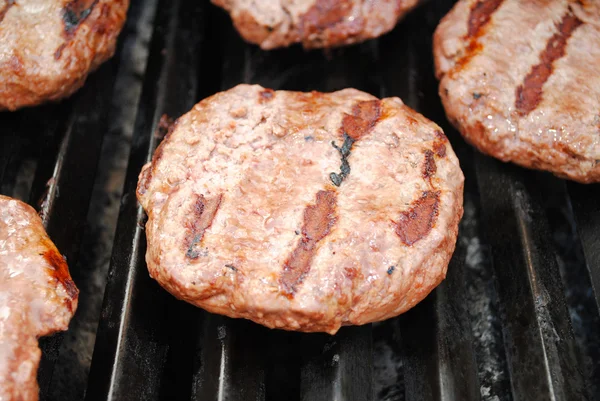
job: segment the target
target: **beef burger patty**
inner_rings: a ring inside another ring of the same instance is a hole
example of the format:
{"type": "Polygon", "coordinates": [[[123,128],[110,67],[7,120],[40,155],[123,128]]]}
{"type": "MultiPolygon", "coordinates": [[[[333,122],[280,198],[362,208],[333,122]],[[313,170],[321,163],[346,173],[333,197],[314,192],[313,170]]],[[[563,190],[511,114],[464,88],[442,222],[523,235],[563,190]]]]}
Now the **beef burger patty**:
{"type": "Polygon", "coordinates": [[[40,218],[32,207],[22,202],[0,195],[0,400],[11,401],[34,401],[38,399],[37,370],[41,354],[37,341],[38,337],[51,334],[61,330],[66,330],[77,306],[78,291],[70,277],[66,262],[46,234],[40,218]]]}
{"type": "Polygon", "coordinates": [[[0,109],[14,110],[23,107],[60,99],[70,95],[82,86],[89,73],[113,55],[117,37],[124,22],[129,0],[0,0],[0,109]]]}
{"type": "Polygon", "coordinates": [[[560,0],[542,1],[518,0],[460,0],[438,26],[434,39],[436,70],[440,83],[439,91],[448,117],[464,136],[481,151],[504,161],[510,161],[526,167],[550,171],[559,176],[585,183],[600,182],[600,2],[587,0],[575,1],[560,0]]]}
{"type": "Polygon", "coordinates": [[[333,93],[274,91],[257,86],[241,85],[203,100],[177,121],[140,175],[137,196],[149,216],[146,228],[148,247],[146,259],[151,276],[175,296],[212,312],[249,319],[269,327],[311,332],[320,331],[335,333],[341,325],[369,323],[398,315],[418,303],[443,279],[455,245],[459,220],[463,212],[463,175],[453,150],[439,127],[394,98],[380,100],[359,90],[347,89],[333,93]]]}
{"type": "Polygon", "coordinates": [[[360,42],[377,37],[390,31],[405,14],[416,6],[420,0],[301,0],[292,2],[285,0],[255,1],[246,0],[210,0],[215,4],[223,8],[229,12],[235,26],[245,40],[260,45],[264,50],[288,46],[294,43],[301,43],[306,48],[324,48],[340,46],[360,42]]]}

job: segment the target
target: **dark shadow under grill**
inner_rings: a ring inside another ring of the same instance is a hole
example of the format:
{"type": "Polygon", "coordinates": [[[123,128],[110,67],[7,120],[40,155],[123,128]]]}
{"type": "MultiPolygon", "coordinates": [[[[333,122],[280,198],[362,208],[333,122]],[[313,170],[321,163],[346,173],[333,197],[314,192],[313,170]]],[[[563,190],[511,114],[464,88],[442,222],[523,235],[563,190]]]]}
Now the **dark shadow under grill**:
{"type": "Polygon", "coordinates": [[[41,400],[389,400],[600,400],[600,185],[569,184],[545,173],[524,170],[478,154],[448,124],[438,97],[431,50],[432,34],[439,19],[451,8],[453,1],[431,0],[407,17],[391,34],[363,44],[327,52],[305,52],[298,47],[268,52],[242,43],[226,15],[206,1],[133,0],[115,58],[100,68],[74,97],[61,103],[1,115],[0,193],[20,198],[38,207],[50,236],[66,256],[76,283],[82,290],[80,308],[69,332],[42,340],[43,357],[39,373],[41,400]],[[160,140],[159,121],[163,115],[177,118],[204,97],[242,83],[256,83],[275,89],[332,91],[352,86],[380,97],[399,96],[405,103],[444,127],[465,172],[465,215],[447,279],[425,300],[403,316],[373,325],[343,328],[336,336],[273,331],[249,322],[212,315],[176,300],[149,278],[145,263],[145,216],[135,197],[138,174],[160,140]],[[91,253],[86,247],[97,233],[91,228],[99,218],[109,227],[107,250],[91,253]],[[108,271],[102,269],[102,255],[112,254],[108,271]],[[130,129],[116,129],[117,121],[130,119],[130,129]],[[121,211],[101,214],[103,202],[121,211]],[[116,185],[106,174],[108,166],[117,171],[116,185]]]}

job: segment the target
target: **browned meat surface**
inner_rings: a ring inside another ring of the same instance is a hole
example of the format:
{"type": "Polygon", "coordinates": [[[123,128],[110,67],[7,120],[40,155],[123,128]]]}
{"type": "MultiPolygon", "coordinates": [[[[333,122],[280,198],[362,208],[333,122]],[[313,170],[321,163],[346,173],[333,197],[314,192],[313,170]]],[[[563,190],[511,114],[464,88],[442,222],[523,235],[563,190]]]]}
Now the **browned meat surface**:
{"type": "Polygon", "coordinates": [[[263,1],[242,0],[210,0],[215,4],[227,10],[230,14],[235,26],[245,40],[260,45],[264,50],[288,46],[294,43],[301,43],[306,48],[324,48],[340,46],[360,42],[377,37],[390,31],[405,14],[416,6],[419,0],[276,0],[263,1]]]}
{"type": "Polygon", "coordinates": [[[330,94],[274,91],[257,86],[241,85],[204,100],[176,122],[141,174],[137,194],[149,218],[146,229],[148,248],[146,259],[151,276],[175,296],[215,313],[250,319],[268,327],[310,332],[319,331],[334,333],[343,325],[368,323],[399,315],[419,302],[443,280],[455,244],[459,220],[463,212],[463,175],[452,148],[439,127],[394,98],[380,99],[350,88],[330,94]]]}
{"type": "Polygon", "coordinates": [[[566,0],[460,0],[438,26],[434,39],[434,49],[437,75],[440,79],[439,91],[448,117],[464,136],[481,151],[504,161],[510,161],[526,167],[550,171],[559,176],[585,183],[600,182],[600,2],[587,0],[572,1],[566,0]]]}
{"type": "Polygon", "coordinates": [[[124,22],[129,0],[0,0],[0,110],[7,109],[12,110],[41,103],[60,99],[70,95],[82,86],[89,73],[113,55],[117,37],[124,22]]]}
{"type": "Polygon", "coordinates": [[[48,237],[43,227],[41,220],[33,208],[19,201],[0,195],[0,401],[29,401],[38,399],[37,370],[41,354],[37,341],[38,337],[51,334],[66,329],[77,306],[78,291],[70,277],[66,262],[48,237]]]}

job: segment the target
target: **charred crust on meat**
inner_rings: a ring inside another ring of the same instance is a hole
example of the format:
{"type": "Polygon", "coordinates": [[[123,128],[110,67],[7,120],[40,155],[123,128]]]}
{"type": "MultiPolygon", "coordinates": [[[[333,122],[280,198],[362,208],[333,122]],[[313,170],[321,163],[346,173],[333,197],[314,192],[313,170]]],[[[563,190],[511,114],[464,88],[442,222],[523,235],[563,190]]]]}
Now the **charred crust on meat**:
{"type": "Polygon", "coordinates": [[[1,8],[0,9],[0,23],[2,22],[8,11],[12,6],[16,4],[16,0],[6,0],[5,5],[1,8]]]}
{"type": "Polygon", "coordinates": [[[342,23],[352,10],[352,3],[347,0],[316,0],[315,4],[300,18],[300,24],[301,36],[307,38],[312,35],[319,34],[326,30],[334,30],[336,25],[342,23]]]}
{"type": "Polygon", "coordinates": [[[557,26],[558,31],[550,38],[540,56],[540,62],[534,66],[524,80],[522,84],[517,87],[516,92],[515,108],[520,116],[526,116],[534,110],[538,106],[542,99],[542,94],[543,86],[553,72],[553,65],[555,61],[561,58],[565,55],[567,42],[577,28],[583,24],[583,21],[573,14],[569,7],[569,12],[563,16],[561,21],[557,26]]]}
{"type": "Polygon", "coordinates": [[[489,22],[493,13],[497,10],[504,0],[478,0],[471,8],[468,23],[468,37],[474,37],[479,35],[483,27],[487,25],[489,22]]]}
{"type": "Polygon", "coordinates": [[[405,245],[411,246],[426,236],[434,226],[437,219],[440,193],[439,191],[426,191],[422,193],[421,197],[413,202],[410,209],[401,213],[397,222],[393,222],[396,234],[405,245]]]}
{"type": "Polygon", "coordinates": [[[436,138],[434,141],[433,146],[433,150],[438,157],[443,158],[446,156],[446,144],[448,140],[446,136],[442,131],[438,130],[437,129],[434,133],[434,134],[436,138]]]}
{"type": "Polygon", "coordinates": [[[424,152],[424,162],[423,166],[422,175],[424,179],[430,179],[437,172],[437,168],[434,157],[434,151],[427,149],[424,152]]]}
{"type": "Polygon", "coordinates": [[[444,143],[443,142],[435,141],[433,145],[433,150],[438,157],[443,158],[446,156],[446,147],[444,143]]]}
{"type": "Polygon", "coordinates": [[[388,275],[392,275],[392,274],[395,270],[395,266],[391,265],[393,266],[391,266],[387,269],[387,273],[388,275]]]}
{"type": "Polygon", "coordinates": [[[332,172],[329,176],[333,184],[339,187],[343,181],[349,174],[351,170],[348,160],[353,144],[363,136],[369,133],[375,126],[381,116],[381,100],[372,100],[370,101],[362,101],[353,106],[352,114],[345,114],[342,120],[342,124],[341,131],[344,141],[340,148],[333,140],[331,145],[340,153],[341,157],[340,174],[332,172]]]}
{"type": "Polygon", "coordinates": [[[259,103],[264,103],[269,101],[273,99],[275,95],[274,91],[271,89],[265,89],[259,92],[259,103]]]}
{"type": "MultiPolygon", "coordinates": [[[[454,75],[470,62],[470,61],[476,54],[480,53],[483,47],[479,42],[479,38],[485,33],[485,29],[491,20],[492,15],[500,6],[504,0],[478,0],[471,8],[468,23],[468,31],[464,38],[468,43],[461,57],[457,60],[455,64],[449,72],[450,77],[454,75]]],[[[449,93],[446,89],[446,95],[449,93]]]]}
{"type": "Polygon", "coordinates": [[[196,198],[189,213],[189,220],[186,224],[186,240],[185,245],[186,251],[185,256],[189,259],[196,259],[202,255],[198,248],[207,229],[211,227],[222,201],[222,194],[212,198],[208,199],[201,195],[196,195],[196,198]]]}
{"type": "Polygon", "coordinates": [[[354,141],[351,137],[344,133],[344,144],[340,147],[336,145],[335,141],[331,142],[332,146],[337,149],[341,156],[340,174],[332,172],[329,176],[333,184],[339,187],[343,181],[349,174],[351,170],[348,160],[351,150],[352,145],[354,141]]]}
{"type": "Polygon", "coordinates": [[[369,101],[362,101],[353,106],[352,114],[345,114],[342,121],[341,133],[350,136],[354,141],[358,140],[363,136],[369,133],[374,127],[381,117],[381,100],[371,100],[369,101]]]}
{"type": "Polygon", "coordinates": [[[316,195],[316,203],[305,207],[303,219],[303,226],[301,230],[302,237],[296,247],[284,263],[282,273],[279,280],[282,292],[287,298],[292,298],[310,270],[312,260],[317,250],[318,244],[321,241],[330,233],[337,220],[336,211],[337,196],[335,191],[331,190],[321,190],[316,195]]]}
{"type": "Polygon", "coordinates": [[[58,282],[62,285],[71,299],[76,299],[78,295],[78,291],[70,276],[67,264],[65,258],[52,246],[48,246],[48,249],[42,255],[45,260],[52,269],[52,276],[56,278],[58,282]]]}
{"type": "Polygon", "coordinates": [[[98,2],[98,0],[73,0],[68,2],[63,9],[62,15],[64,26],[64,31],[67,36],[71,36],[78,28],[89,16],[98,2]]]}

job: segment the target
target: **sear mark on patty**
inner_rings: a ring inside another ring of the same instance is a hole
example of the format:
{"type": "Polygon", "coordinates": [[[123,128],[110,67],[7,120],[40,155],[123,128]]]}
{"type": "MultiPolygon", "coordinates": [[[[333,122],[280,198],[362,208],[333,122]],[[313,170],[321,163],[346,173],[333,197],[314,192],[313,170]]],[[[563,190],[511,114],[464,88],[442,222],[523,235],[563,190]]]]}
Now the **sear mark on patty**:
{"type": "Polygon", "coordinates": [[[221,194],[213,198],[207,199],[202,195],[197,195],[196,199],[190,211],[190,220],[186,225],[186,257],[189,259],[197,259],[200,255],[198,248],[207,229],[211,227],[222,200],[222,194],[221,194]]]}
{"type": "Polygon", "coordinates": [[[307,38],[311,34],[319,33],[327,29],[332,28],[339,23],[343,22],[345,18],[349,15],[352,10],[352,2],[345,0],[316,0],[315,4],[311,7],[308,10],[301,18],[300,26],[302,31],[307,38]]]}
{"type": "Polygon", "coordinates": [[[435,162],[434,153],[432,150],[426,149],[424,152],[424,161],[422,173],[423,178],[430,179],[437,171],[437,167],[435,162]]]}
{"type": "Polygon", "coordinates": [[[351,171],[348,159],[353,144],[363,136],[369,133],[374,127],[381,117],[381,104],[380,100],[373,100],[369,101],[362,101],[353,106],[352,114],[345,114],[342,120],[342,126],[340,130],[344,139],[343,145],[339,147],[332,140],[332,146],[337,149],[341,156],[342,163],[340,167],[340,173],[330,173],[330,178],[333,184],[339,187],[343,181],[351,171]]]}
{"type": "Polygon", "coordinates": [[[500,6],[504,0],[478,0],[471,8],[471,9],[468,21],[468,31],[464,38],[464,39],[469,41],[461,57],[456,62],[453,68],[449,71],[449,75],[452,76],[466,66],[474,56],[482,51],[483,47],[479,42],[479,38],[485,33],[485,28],[489,23],[493,14],[500,6]]]}
{"type": "MultiPolygon", "coordinates": [[[[67,264],[64,258],[53,246],[45,245],[47,249],[43,254],[44,259],[53,270],[51,274],[53,276],[60,282],[65,289],[69,297],[73,299],[77,298],[78,294],[78,290],[75,285],[70,276],[67,264]]],[[[73,306],[68,305],[70,309],[73,306]]]]}
{"type": "Polygon", "coordinates": [[[352,114],[345,114],[342,121],[341,133],[346,134],[355,141],[359,140],[363,136],[369,133],[374,127],[380,118],[381,116],[381,100],[371,100],[369,101],[362,101],[353,106],[352,114]]]}
{"type": "Polygon", "coordinates": [[[0,23],[1,23],[9,10],[12,6],[16,4],[16,0],[6,0],[5,5],[1,8],[0,9],[0,23]]]}
{"type": "Polygon", "coordinates": [[[67,36],[71,36],[85,19],[89,16],[95,6],[98,2],[98,0],[71,0],[65,6],[62,14],[64,25],[64,29],[67,36]]]}
{"type": "Polygon", "coordinates": [[[420,198],[413,202],[410,209],[401,213],[397,222],[393,222],[395,228],[395,232],[404,244],[410,246],[425,237],[431,230],[435,224],[438,214],[438,210],[440,191],[424,191],[420,198]]]}
{"type": "Polygon", "coordinates": [[[339,187],[343,181],[349,174],[351,170],[349,165],[348,158],[350,154],[352,145],[354,142],[354,140],[344,132],[344,142],[341,147],[337,146],[334,141],[331,142],[332,146],[337,149],[341,156],[340,174],[334,173],[335,172],[330,173],[330,178],[333,184],[339,187]]]}
{"type": "Polygon", "coordinates": [[[307,206],[304,212],[303,225],[301,232],[302,236],[298,244],[291,254],[284,263],[283,270],[280,279],[280,283],[283,293],[290,298],[293,297],[299,286],[309,272],[313,258],[317,250],[318,243],[329,234],[337,220],[335,208],[336,208],[337,194],[332,190],[321,190],[316,195],[316,201],[314,205],[307,206]]]}
{"type": "Polygon", "coordinates": [[[478,0],[471,8],[468,23],[468,30],[467,37],[478,37],[483,27],[487,25],[489,22],[493,13],[497,10],[504,0],[478,0]]]}
{"type": "Polygon", "coordinates": [[[534,66],[524,80],[522,84],[517,87],[516,94],[515,108],[520,116],[526,116],[530,113],[538,106],[542,99],[542,92],[543,86],[553,72],[553,63],[565,55],[567,42],[577,28],[584,23],[570,11],[562,17],[561,21],[557,26],[558,31],[550,38],[540,56],[540,62],[534,66]]]}

